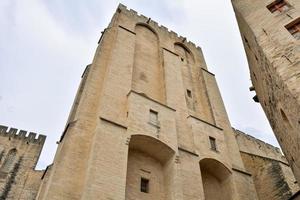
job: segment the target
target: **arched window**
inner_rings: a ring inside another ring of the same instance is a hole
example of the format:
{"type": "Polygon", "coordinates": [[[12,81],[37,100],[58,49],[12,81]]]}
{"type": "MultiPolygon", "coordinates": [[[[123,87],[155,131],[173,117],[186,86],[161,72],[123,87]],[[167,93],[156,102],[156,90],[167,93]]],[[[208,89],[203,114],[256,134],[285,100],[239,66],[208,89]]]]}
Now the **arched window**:
{"type": "Polygon", "coordinates": [[[192,87],[194,86],[193,77],[192,67],[194,64],[194,60],[193,56],[190,51],[187,47],[180,43],[175,43],[174,46],[175,52],[179,55],[181,62],[182,67],[181,68],[182,75],[184,87],[185,87],[186,93],[185,95],[187,106],[190,110],[194,110],[194,111],[198,110],[195,108],[199,105],[196,105],[196,97],[195,92],[196,90],[192,87]]]}
{"type": "Polygon", "coordinates": [[[205,198],[205,199],[222,200],[231,200],[232,198],[232,193],[231,195],[232,188],[231,173],[230,171],[225,165],[218,161],[214,159],[209,158],[205,158],[200,161],[200,167],[202,179],[205,198]]]}
{"type": "Polygon", "coordinates": [[[2,166],[0,170],[0,171],[5,173],[9,173],[13,167],[13,165],[15,161],[17,153],[17,150],[15,149],[11,149],[8,153],[2,166]]]}
{"type": "Polygon", "coordinates": [[[154,138],[148,136],[142,135],[132,135],[129,143],[128,160],[127,167],[126,190],[126,195],[125,199],[130,200],[140,199],[147,200],[153,199],[158,200],[173,199],[171,193],[173,185],[172,177],[174,176],[174,172],[175,168],[173,159],[176,152],[164,143],[154,138]]]}

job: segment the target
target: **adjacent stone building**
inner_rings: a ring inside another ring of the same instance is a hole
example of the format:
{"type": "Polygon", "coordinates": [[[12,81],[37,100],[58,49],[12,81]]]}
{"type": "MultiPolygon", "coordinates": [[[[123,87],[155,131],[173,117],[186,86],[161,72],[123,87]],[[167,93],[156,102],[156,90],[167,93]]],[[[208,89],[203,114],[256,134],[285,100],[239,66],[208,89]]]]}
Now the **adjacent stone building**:
{"type": "Polygon", "coordinates": [[[54,162],[44,171],[34,171],[35,166],[45,139],[44,135],[35,140],[35,134],[26,135],[25,131],[19,131],[0,126],[0,199],[45,200],[197,200],[285,200],[297,198],[298,186],[289,166],[278,149],[232,128],[230,124],[216,81],[215,75],[208,71],[201,49],[182,37],[146,17],[119,5],[108,27],[103,31],[92,64],[87,66],[82,76],[82,80],[64,131],[60,139],[54,162]]]}
{"type": "Polygon", "coordinates": [[[285,158],[282,154],[279,148],[273,146],[253,137],[242,132],[238,130],[234,130],[236,134],[236,138],[239,146],[241,156],[246,169],[252,176],[257,194],[259,200],[285,200],[300,199],[300,195],[299,186],[296,181],[291,169],[285,158]]]}
{"type": "Polygon", "coordinates": [[[34,170],[44,143],[47,136],[40,135],[36,139],[36,133],[31,133],[27,134],[27,131],[10,128],[4,126],[0,126],[0,200],[4,200],[8,199],[13,200],[26,200],[35,199],[41,183],[44,171],[34,170]]]}
{"type": "Polygon", "coordinates": [[[267,116],[282,149],[299,183],[300,181],[300,84],[300,8],[300,0],[232,0],[248,60],[253,87],[250,88],[255,91],[257,96],[253,97],[255,101],[259,101],[267,116]]]}

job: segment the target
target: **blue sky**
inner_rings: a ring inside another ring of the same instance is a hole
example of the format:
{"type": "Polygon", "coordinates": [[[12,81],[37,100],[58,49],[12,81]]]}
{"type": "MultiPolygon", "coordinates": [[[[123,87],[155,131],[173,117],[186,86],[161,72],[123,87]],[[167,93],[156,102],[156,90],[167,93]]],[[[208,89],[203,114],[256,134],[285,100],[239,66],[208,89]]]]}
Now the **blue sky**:
{"type": "MultiPolygon", "coordinates": [[[[91,0],[87,1],[75,0],[25,0],[0,0],[0,7],[0,100],[0,124],[35,132],[47,135],[47,140],[38,167],[42,168],[51,163],[57,146],[56,142],[59,138],[64,128],[83,70],[92,60],[101,31],[107,26],[120,1],[91,0]]],[[[259,104],[253,102],[254,93],[248,90],[251,85],[247,62],[234,14],[230,1],[211,0],[207,1],[191,0],[187,1],[179,0],[124,0],[120,2],[165,26],[181,35],[186,37],[202,48],[209,70],[215,73],[232,126],[278,147],[278,145],[267,120],[259,104]]]]}

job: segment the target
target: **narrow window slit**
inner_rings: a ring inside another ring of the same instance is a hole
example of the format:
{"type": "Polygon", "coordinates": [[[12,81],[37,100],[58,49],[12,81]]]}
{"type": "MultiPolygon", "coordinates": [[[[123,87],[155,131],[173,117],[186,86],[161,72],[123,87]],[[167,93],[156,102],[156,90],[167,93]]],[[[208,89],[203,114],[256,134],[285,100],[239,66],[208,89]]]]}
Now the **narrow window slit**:
{"type": "Polygon", "coordinates": [[[210,136],[209,138],[210,144],[211,149],[215,151],[217,151],[216,140],[215,138],[210,136]]]}
{"type": "Polygon", "coordinates": [[[149,179],[143,178],[141,178],[140,191],[145,193],[149,193],[149,179]]]}
{"type": "Polygon", "coordinates": [[[186,92],[187,92],[187,96],[191,98],[192,98],[192,94],[191,90],[187,89],[186,92]]]}

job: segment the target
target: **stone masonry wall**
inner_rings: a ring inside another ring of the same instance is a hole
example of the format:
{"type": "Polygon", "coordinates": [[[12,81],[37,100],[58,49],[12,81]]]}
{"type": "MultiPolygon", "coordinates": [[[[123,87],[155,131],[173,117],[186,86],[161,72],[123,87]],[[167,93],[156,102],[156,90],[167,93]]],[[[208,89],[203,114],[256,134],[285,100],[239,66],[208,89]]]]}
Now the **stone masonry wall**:
{"type": "Polygon", "coordinates": [[[148,197],[164,200],[197,200],[217,196],[211,190],[215,185],[226,192],[226,200],[236,199],[251,200],[257,199],[254,186],[250,174],[246,172],[239,152],[238,146],[227,115],[216,81],[214,74],[208,71],[201,49],[177,34],[158,24],[154,21],[120,4],[109,25],[105,30],[98,43],[98,47],[94,59],[85,72],[65,130],[60,141],[51,170],[47,172],[39,191],[38,198],[43,200],[78,199],[108,199],[121,200],[148,197]],[[149,178],[150,187],[148,196],[141,191],[140,186],[141,178],[149,178]],[[202,179],[201,168],[204,172],[209,172],[211,176],[204,176],[204,183],[202,179]],[[210,165],[218,169],[214,172],[208,170],[210,165]],[[212,139],[216,144],[216,148],[212,148],[212,139]]]}
{"type": "Polygon", "coordinates": [[[282,154],[278,148],[264,142],[244,133],[238,130],[235,130],[237,140],[240,148],[240,152],[244,163],[246,168],[252,175],[254,182],[256,190],[260,200],[287,200],[291,198],[293,194],[297,193],[300,189],[290,168],[285,158],[282,154]]]}
{"type": "Polygon", "coordinates": [[[300,4],[298,0],[286,0],[289,8],[281,12],[278,11],[271,13],[267,6],[276,1],[272,0],[232,0],[233,5],[239,26],[246,53],[248,60],[252,82],[259,101],[265,112],[273,129],[279,143],[299,183],[300,180],[300,119],[300,53],[299,48],[300,40],[295,38],[287,29],[286,26],[291,23],[295,23],[300,18],[300,4]]]}
{"type": "Polygon", "coordinates": [[[17,199],[24,200],[31,200],[35,199],[37,193],[41,182],[41,178],[43,174],[43,171],[39,171],[34,169],[45,141],[46,137],[40,134],[36,140],[36,133],[31,133],[27,136],[27,132],[22,130],[18,131],[17,129],[12,128],[8,129],[8,128],[4,126],[0,126],[0,200],[13,200],[17,199]]]}

